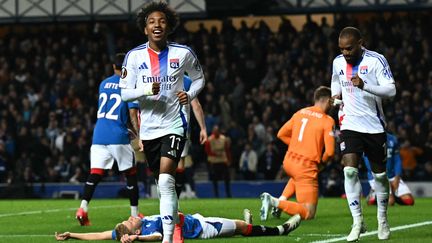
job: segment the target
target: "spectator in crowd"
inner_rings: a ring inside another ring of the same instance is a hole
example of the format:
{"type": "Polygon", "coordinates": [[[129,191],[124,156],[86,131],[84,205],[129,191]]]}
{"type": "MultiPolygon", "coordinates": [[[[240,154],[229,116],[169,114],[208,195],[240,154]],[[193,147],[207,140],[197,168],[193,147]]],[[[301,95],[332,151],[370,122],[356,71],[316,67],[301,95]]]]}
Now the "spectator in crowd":
{"type": "Polygon", "coordinates": [[[252,147],[250,143],[246,143],[245,145],[239,161],[239,170],[244,180],[255,180],[256,178],[257,169],[258,165],[258,159],[256,151],[252,149],[252,147]]]}
{"type": "Polygon", "coordinates": [[[232,197],[231,193],[231,189],[230,182],[231,181],[230,174],[231,155],[230,146],[230,139],[220,132],[219,125],[215,125],[212,130],[212,134],[208,138],[207,142],[205,144],[205,149],[207,154],[207,158],[209,169],[209,174],[211,182],[212,180],[215,197],[219,197],[218,181],[222,179],[225,185],[225,191],[226,197],[232,197]]]}
{"type": "Polygon", "coordinates": [[[281,157],[278,150],[273,142],[269,142],[266,146],[266,149],[259,159],[258,170],[260,173],[264,173],[264,179],[267,180],[274,180],[276,176],[277,173],[281,167],[281,157]]]}

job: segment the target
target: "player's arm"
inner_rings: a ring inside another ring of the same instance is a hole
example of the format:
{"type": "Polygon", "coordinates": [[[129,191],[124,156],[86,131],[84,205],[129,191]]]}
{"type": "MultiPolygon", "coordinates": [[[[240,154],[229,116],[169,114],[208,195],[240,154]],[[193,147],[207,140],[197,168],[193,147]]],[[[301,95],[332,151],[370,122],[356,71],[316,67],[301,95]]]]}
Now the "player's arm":
{"type": "Polygon", "coordinates": [[[230,150],[231,144],[231,139],[230,141],[229,137],[226,137],[225,143],[224,147],[227,158],[227,164],[230,165],[232,160],[231,149],[230,150]]]}
{"type": "Polygon", "coordinates": [[[194,99],[195,99],[204,87],[205,83],[204,75],[202,69],[201,65],[196,57],[196,55],[191,52],[187,52],[186,56],[185,57],[185,70],[192,81],[191,85],[188,91],[187,92],[183,91],[178,92],[181,93],[185,93],[181,99],[179,96],[180,103],[184,105],[184,104],[188,104],[194,99]]]}
{"type": "Polygon", "coordinates": [[[151,242],[160,241],[162,240],[162,234],[158,232],[155,232],[155,233],[147,235],[129,235],[127,234],[123,235],[121,239],[119,240],[123,243],[129,243],[135,241],[151,242]]]}
{"type": "Polygon", "coordinates": [[[121,97],[123,101],[133,101],[141,97],[146,96],[154,95],[159,93],[160,87],[160,83],[157,82],[153,83],[144,83],[142,87],[138,89],[136,84],[138,79],[137,74],[137,66],[135,63],[135,56],[134,52],[129,52],[126,56],[123,64],[119,86],[121,89],[121,97]]]}
{"type": "Polygon", "coordinates": [[[138,135],[139,133],[139,120],[138,122],[139,108],[137,103],[136,101],[134,102],[129,102],[128,104],[130,121],[133,132],[138,135]]]}
{"type": "Polygon", "coordinates": [[[59,233],[55,232],[55,236],[56,240],[61,241],[70,239],[87,240],[108,240],[112,239],[112,231],[104,231],[104,232],[84,233],[77,233],[69,232],[59,233]]]}
{"type": "Polygon", "coordinates": [[[289,145],[291,139],[292,133],[294,115],[291,119],[282,126],[278,132],[277,137],[283,142],[287,145],[289,145]]]}
{"type": "Polygon", "coordinates": [[[342,91],[339,78],[339,75],[336,70],[334,60],[333,62],[332,74],[331,83],[331,89],[332,97],[335,98],[340,99],[342,91]]]}
{"type": "Polygon", "coordinates": [[[200,127],[200,144],[204,144],[207,140],[207,134],[204,116],[204,112],[198,98],[196,98],[192,100],[191,104],[194,115],[200,127]]]}
{"type": "Polygon", "coordinates": [[[334,120],[331,118],[329,118],[328,122],[325,123],[324,132],[324,138],[325,150],[323,154],[322,159],[323,162],[327,162],[329,160],[334,156],[335,150],[335,146],[334,129],[335,123],[334,125],[334,120]]]}
{"type": "Polygon", "coordinates": [[[378,85],[368,84],[370,83],[364,83],[362,89],[365,91],[380,97],[383,98],[390,98],[395,96],[396,94],[396,89],[395,82],[393,78],[392,73],[388,64],[385,58],[382,56],[383,61],[384,59],[384,64],[380,63],[376,65],[377,68],[376,73],[376,77],[378,81],[378,85]]]}

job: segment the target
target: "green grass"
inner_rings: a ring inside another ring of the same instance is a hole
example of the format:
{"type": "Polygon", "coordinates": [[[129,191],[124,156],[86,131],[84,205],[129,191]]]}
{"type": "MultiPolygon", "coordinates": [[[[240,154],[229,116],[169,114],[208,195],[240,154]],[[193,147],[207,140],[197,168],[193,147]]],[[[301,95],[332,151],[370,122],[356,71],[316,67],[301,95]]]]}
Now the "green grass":
{"type": "MultiPolygon", "coordinates": [[[[0,200],[0,242],[55,242],[54,235],[55,231],[87,232],[109,230],[118,222],[128,217],[129,213],[128,199],[113,200],[92,200],[90,207],[90,218],[93,226],[87,227],[80,227],[74,217],[75,211],[79,204],[78,200],[56,200],[0,200]]],[[[239,236],[232,238],[205,240],[207,242],[263,242],[267,243],[280,242],[308,242],[343,237],[350,231],[351,219],[345,199],[320,199],[316,219],[302,222],[300,227],[288,236],[249,238],[239,236]]],[[[250,208],[254,216],[255,223],[260,223],[259,218],[260,199],[196,199],[180,201],[182,212],[189,213],[199,212],[205,216],[214,216],[230,218],[242,218],[242,211],[245,207],[250,208]]],[[[417,199],[415,206],[411,207],[394,206],[389,208],[389,220],[391,227],[406,225],[428,221],[432,221],[432,198],[430,199],[417,199]]],[[[392,232],[391,238],[388,242],[432,242],[432,224],[392,232]]],[[[369,232],[377,229],[376,216],[376,206],[364,206],[364,216],[369,232]]],[[[140,211],[147,215],[158,214],[158,201],[141,199],[140,204],[140,211]]],[[[265,224],[274,226],[282,223],[288,219],[288,215],[282,215],[281,219],[270,218],[265,224]]],[[[362,242],[378,242],[376,234],[360,238],[362,242]]],[[[186,242],[201,241],[203,240],[186,240],[186,242]]]]}

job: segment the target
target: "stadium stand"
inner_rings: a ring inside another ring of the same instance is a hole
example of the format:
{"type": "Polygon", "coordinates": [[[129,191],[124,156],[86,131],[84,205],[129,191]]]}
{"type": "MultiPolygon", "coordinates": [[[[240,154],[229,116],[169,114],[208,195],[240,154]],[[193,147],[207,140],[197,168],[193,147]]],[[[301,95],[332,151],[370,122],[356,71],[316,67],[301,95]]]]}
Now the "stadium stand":
{"type": "MultiPolygon", "coordinates": [[[[365,34],[366,47],[383,53],[389,62],[396,80],[398,93],[394,100],[385,104],[386,115],[390,128],[394,130],[402,145],[401,152],[406,180],[432,180],[432,62],[432,33],[429,29],[432,23],[429,13],[395,13],[384,16],[374,15],[366,19],[338,15],[333,26],[308,20],[299,31],[287,20],[282,21],[277,32],[272,32],[264,20],[251,27],[243,24],[237,29],[229,19],[223,20],[222,29],[201,27],[197,32],[190,32],[183,25],[175,32],[174,41],[191,46],[200,55],[207,82],[205,89],[199,96],[206,115],[207,128],[211,130],[213,124],[218,124],[232,140],[233,171],[238,171],[238,163],[244,144],[250,143],[260,159],[269,143],[274,143],[279,157],[285,154],[285,146],[275,138],[275,134],[284,122],[299,108],[311,103],[313,90],[320,85],[329,85],[331,74],[331,61],[339,52],[337,45],[337,34],[342,27],[348,25],[358,26],[365,34]]],[[[0,27],[0,182],[25,188],[36,182],[62,182],[79,183],[84,181],[89,168],[89,148],[95,119],[98,82],[111,74],[110,55],[118,51],[125,51],[145,41],[132,24],[123,21],[94,23],[13,25],[0,27]]],[[[335,175],[342,170],[337,156],[321,175],[321,183],[324,189],[330,182],[342,185],[335,175]]],[[[197,166],[205,165],[205,157],[200,146],[196,144],[192,149],[197,166]]],[[[323,194],[336,195],[341,191],[337,186],[329,191],[322,190],[323,194]]],[[[265,174],[258,171],[257,179],[265,179],[265,174]]],[[[257,167],[261,168],[265,160],[261,158],[257,167]]],[[[23,195],[28,195],[28,191],[21,191],[23,195]]]]}

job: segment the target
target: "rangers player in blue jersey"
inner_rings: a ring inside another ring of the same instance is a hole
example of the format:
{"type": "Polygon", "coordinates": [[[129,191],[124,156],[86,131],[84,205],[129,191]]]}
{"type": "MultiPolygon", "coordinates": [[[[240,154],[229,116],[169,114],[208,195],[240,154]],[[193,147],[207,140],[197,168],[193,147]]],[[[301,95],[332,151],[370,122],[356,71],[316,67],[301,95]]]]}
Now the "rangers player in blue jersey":
{"type": "MultiPolygon", "coordinates": [[[[231,237],[237,235],[242,235],[247,237],[260,236],[270,236],[287,235],[298,227],[301,221],[300,215],[294,215],[283,224],[275,227],[271,227],[259,225],[253,225],[242,220],[236,220],[217,217],[205,217],[200,214],[186,215],[180,215],[182,226],[182,236],[186,239],[206,239],[222,237],[231,237]]],[[[129,217],[129,219],[116,225],[114,230],[110,230],[101,232],[87,233],[74,233],[70,232],[58,233],[54,233],[57,240],[77,239],[82,240],[118,240],[122,242],[145,241],[161,241],[163,232],[161,215],[154,215],[141,218],[135,217],[129,217]]]]}
{"type": "MultiPolygon", "coordinates": [[[[401,205],[414,205],[414,199],[412,194],[409,188],[404,182],[401,177],[402,171],[402,162],[400,157],[399,150],[400,145],[397,139],[393,134],[387,133],[387,160],[386,165],[387,175],[390,183],[391,193],[389,200],[389,204],[392,205],[396,202],[401,205]]],[[[367,157],[363,156],[366,166],[368,170],[368,180],[371,187],[371,190],[368,197],[368,205],[376,205],[375,186],[375,181],[372,175],[370,163],[367,157]]]]}
{"type": "MultiPolygon", "coordinates": [[[[101,180],[105,170],[112,168],[114,162],[116,160],[119,170],[125,174],[130,198],[131,216],[138,216],[138,191],[135,160],[134,152],[131,146],[128,131],[129,112],[133,109],[138,109],[138,104],[134,103],[129,103],[122,101],[120,91],[119,83],[122,63],[126,54],[116,54],[113,66],[114,74],[100,83],[99,90],[99,100],[97,114],[97,121],[94,129],[90,160],[91,170],[84,187],[84,193],[80,207],[76,213],[76,217],[82,227],[90,225],[90,221],[88,217],[88,206],[97,185],[101,180]]],[[[137,119],[137,117],[132,117],[132,119],[137,119]]]]}

